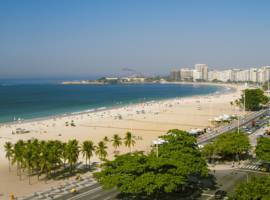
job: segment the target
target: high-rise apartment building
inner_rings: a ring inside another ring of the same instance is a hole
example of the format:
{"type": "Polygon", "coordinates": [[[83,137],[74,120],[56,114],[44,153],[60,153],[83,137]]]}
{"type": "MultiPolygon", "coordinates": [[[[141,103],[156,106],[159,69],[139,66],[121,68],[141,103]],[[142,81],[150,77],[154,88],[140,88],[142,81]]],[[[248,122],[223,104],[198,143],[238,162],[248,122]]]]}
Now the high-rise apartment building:
{"type": "Polygon", "coordinates": [[[203,80],[202,79],[202,75],[199,71],[195,70],[193,70],[193,81],[203,80]]]}
{"type": "Polygon", "coordinates": [[[206,80],[204,81],[208,80],[208,66],[205,64],[196,64],[195,66],[195,70],[199,72],[200,76],[199,76],[201,80],[206,80]]]}
{"type": "Polygon", "coordinates": [[[220,72],[219,76],[219,80],[223,82],[231,81],[235,81],[232,79],[234,79],[233,77],[234,75],[234,71],[232,70],[224,70],[220,72]]]}
{"type": "Polygon", "coordinates": [[[170,72],[170,76],[171,80],[176,81],[180,81],[181,80],[180,71],[181,70],[173,70],[170,72]]]}
{"type": "Polygon", "coordinates": [[[240,82],[248,82],[250,79],[250,71],[248,70],[238,70],[236,71],[235,69],[235,81],[240,82]]]}
{"type": "Polygon", "coordinates": [[[258,73],[256,72],[258,72],[257,68],[252,68],[248,71],[250,71],[250,81],[253,82],[257,82],[258,80],[258,73]]]}
{"type": "Polygon", "coordinates": [[[264,83],[265,82],[266,82],[270,80],[270,66],[265,66],[261,67],[258,71],[258,82],[264,83]]]}
{"type": "Polygon", "coordinates": [[[180,76],[182,81],[193,81],[193,70],[188,68],[183,68],[181,69],[180,70],[180,76]]]}
{"type": "Polygon", "coordinates": [[[204,64],[196,64],[194,69],[187,68],[183,68],[179,70],[175,70],[171,72],[171,79],[177,81],[198,81],[205,80],[211,81],[215,80],[225,82],[231,81],[232,82],[248,82],[250,81],[256,83],[263,83],[269,81],[270,81],[270,66],[264,66],[260,68],[240,69],[217,70],[212,70],[208,71],[208,66],[204,64]]]}
{"type": "Polygon", "coordinates": [[[216,70],[212,70],[208,72],[208,81],[219,80],[220,75],[220,71],[216,70]]]}

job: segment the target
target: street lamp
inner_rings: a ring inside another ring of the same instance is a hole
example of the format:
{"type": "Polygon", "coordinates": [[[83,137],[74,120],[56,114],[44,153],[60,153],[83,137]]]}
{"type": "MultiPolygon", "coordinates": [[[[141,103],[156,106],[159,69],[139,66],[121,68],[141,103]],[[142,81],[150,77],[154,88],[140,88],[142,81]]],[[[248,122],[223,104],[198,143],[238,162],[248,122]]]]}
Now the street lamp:
{"type": "Polygon", "coordinates": [[[158,159],[158,145],[160,145],[166,142],[166,141],[160,138],[159,138],[155,140],[153,140],[153,143],[156,147],[156,155],[158,159]]]}

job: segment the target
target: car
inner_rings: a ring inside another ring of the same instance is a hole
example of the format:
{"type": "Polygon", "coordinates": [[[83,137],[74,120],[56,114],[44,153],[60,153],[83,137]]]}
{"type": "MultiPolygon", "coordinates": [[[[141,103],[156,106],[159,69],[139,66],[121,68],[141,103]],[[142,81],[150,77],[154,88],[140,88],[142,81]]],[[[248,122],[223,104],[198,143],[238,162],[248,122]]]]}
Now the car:
{"type": "Polygon", "coordinates": [[[224,199],[226,197],[227,193],[226,191],[221,190],[217,190],[215,193],[214,198],[220,200],[224,199]]]}

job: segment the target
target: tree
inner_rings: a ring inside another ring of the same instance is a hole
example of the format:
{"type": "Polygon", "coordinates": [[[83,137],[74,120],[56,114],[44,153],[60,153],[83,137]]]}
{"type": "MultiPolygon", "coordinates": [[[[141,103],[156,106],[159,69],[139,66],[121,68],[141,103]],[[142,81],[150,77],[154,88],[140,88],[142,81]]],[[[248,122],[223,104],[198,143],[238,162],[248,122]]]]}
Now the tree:
{"type": "Polygon", "coordinates": [[[263,82],[262,88],[264,91],[268,90],[269,85],[269,81],[264,83],[263,82]]]}
{"type": "Polygon", "coordinates": [[[135,140],[135,136],[133,136],[131,132],[127,132],[124,138],[124,142],[125,146],[129,148],[130,150],[131,153],[131,147],[135,145],[136,141],[135,140]]]}
{"type": "Polygon", "coordinates": [[[69,140],[66,146],[67,160],[69,164],[70,168],[70,172],[72,172],[74,165],[78,160],[80,150],[79,148],[78,141],[74,139],[75,140],[69,140]]]}
{"type": "Polygon", "coordinates": [[[33,154],[33,158],[32,163],[34,169],[36,170],[38,179],[39,180],[41,169],[41,160],[42,150],[42,146],[44,142],[45,141],[40,141],[36,139],[34,139],[32,143],[33,154]]]}
{"type": "Polygon", "coordinates": [[[105,160],[105,157],[106,159],[108,153],[107,153],[106,149],[108,148],[105,143],[104,141],[100,141],[96,147],[95,150],[96,148],[96,153],[101,161],[105,160]]]}
{"type": "MultiPolygon", "coordinates": [[[[50,174],[52,167],[52,163],[50,157],[51,157],[50,155],[51,141],[45,142],[46,141],[42,141],[41,144],[41,153],[42,151],[40,158],[39,157],[40,161],[40,167],[41,173],[47,172],[46,173],[46,174],[47,179],[49,174],[50,174]]],[[[45,180],[46,182],[46,179],[45,180]]]]}
{"type": "Polygon", "coordinates": [[[229,198],[232,200],[266,200],[270,199],[270,176],[264,176],[262,177],[253,177],[250,181],[246,183],[242,183],[237,186],[235,191],[231,197],[229,198]]]}
{"type": "Polygon", "coordinates": [[[112,144],[115,149],[115,153],[116,151],[116,150],[122,143],[122,141],[120,140],[122,140],[120,136],[118,134],[114,134],[112,140],[112,144]]]}
{"type": "Polygon", "coordinates": [[[247,135],[241,132],[239,133],[236,131],[232,132],[231,132],[223,134],[219,136],[214,140],[212,144],[205,145],[204,149],[202,150],[203,154],[207,156],[208,158],[211,156],[211,153],[213,153],[212,155],[219,155],[220,156],[224,159],[229,159],[233,156],[234,158],[247,154],[251,146],[250,145],[249,140],[247,135]]]}
{"type": "Polygon", "coordinates": [[[65,143],[62,143],[62,156],[61,156],[63,160],[64,168],[66,167],[66,162],[68,158],[67,151],[67,143],[63,142],[65,143]]]}
{"type": "Polygon", "coordinates": [[[262,137],[263,138],[258,138],[257,143],[256,149],[255,151],[257,158],[263,161],[270,162],[270,138],[262,137]]]}
{"type": "Polygon", "coordinates": [[[215,143],[209,143],[205,145],[202,150],[202,155],[207,158],[207,159],[211,161],[211,160],[215,154],[215,150],[218,148],[215,146],[215,143]]]}
{"type": "Polygon", "coordinates": [[[89,160],[89,167],[90,165],[90,160],[93,155],[94,149],[95,151],[94,143],[92,141],[88,140],[86,141],[84,141],[81,148],[82,153],[86,160],[86,167],[87,165],[87,160],[89,160]]]}
{"type": "Polygon", "coordinates": [[[23,153],[25,146],[25,142],[22,140],[18,140],[14,146],[14,153],[12,161],[12,164],[16,163],[17,167],[17,175],[19,175],[21,181],[21,170],[23,166],[23,153]]]}
{"type": "Polygon", "coordinates": [[[263,90],[259,89],[246,89],[242,92],[244,93],[239,100],[241,104],[241,106],[245,106],[245,109],[248,111],[255,111],[260,109],[261,107],[261,105],[267,104],[269,100],[267,96],[265,96],[263,90]]]}
{"type": "Polygon", "coordinates": [[[4,146],[4,147],[6,154],[5,155],[9,162],[9,173],[11,169],[11,168],[10,164],[11,166],[11,159],[13,155],[14,152],[12,143],[10,142],[6,142],[4,146]]]}
{"type": "Polygon", "coordinates": [[[196,144],[196,138],[188,133],[183,131],[176,130],[172,130],[162,137],[166,142],[160,145],[160,150],[159,157],[157,157],[154,149],[148,154],[141,152],[128,153],[123,155],[116,156],[115,160],[104,163],[101,172],[94,173],[94,177],[106,188],[110,188],[117,187],[118,190],[124,194],[137,197],[142,196],[152,199],[173,193],[183,193],[189,188],[198,185],[199,179],[208,175],[208,171],[206,163],[199,150],[196,144]]]}
{"type": "Polygon", "coordinates": [[[25,146],[23,153],[23,158],[26,166],[28,170],[28,177],[29,183],[30,185],[30,180],[31,172],[33,165],[33,153],[34,151],[32,147],[32,141],[30,140],[28,140],[26,144],[26,148],[25,146]]]}
{"type": "Polygon", "coordinates": [[[110,141],[108,137],[106,135],[103,139],[104,142],[106,143],[110,141]]]}

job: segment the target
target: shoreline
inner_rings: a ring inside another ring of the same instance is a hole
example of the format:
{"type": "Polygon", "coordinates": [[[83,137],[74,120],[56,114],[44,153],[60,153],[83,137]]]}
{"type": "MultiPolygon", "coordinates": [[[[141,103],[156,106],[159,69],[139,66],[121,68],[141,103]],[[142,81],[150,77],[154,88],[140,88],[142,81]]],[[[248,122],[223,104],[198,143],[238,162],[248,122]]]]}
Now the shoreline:
{"type": "Polygon", "coordinates": [[[180,97],[165,98],[149,100],[138,102],[130,103],[126,103],[119,105],[113,105],[105,107],[91,108],[84,110],[80,110],[72,112],[66,112],[66,113],[47,116],[41,117],[37,117],[29,119],[24,119],[20,121],[18,121],[0,122],[0,127],[2,126],[19,125],[17,124],[31,123],[60,118],[70,117],[74,116],[74,117],[86,114],[90,114],[100,112],[108,111],[116,109],[119,109],[128,106],[136,106],[143,103],[147,103],[156,102],[156,103],[171,100],[195,97],[211,95],[218,95],[229,92],[234,92],[235,88],[237,85],[228,84],[220,83],[222,84],[216,83],[212,83],[192,82],[169,82],[165,83],[159,83],[162,84],[174,84],[193,85],[214,86],[222,88],[213,93],[205,94],[199,94],[191,95],[180,97]],[[230,91],[222,91],[221,93],[217,94],[216,93],[226,89],[226,88],[230,88],[230,91]]]}
{"type": "MultiPolygon", "coordinates": [[[[137,140],[133,150],[150,151],[152,142],[156,138],[171,129],[189,130],[195,128],[212,127],[209,119],[224,114],[235,114],[235,109],[231,106],[229,102],[236,98],[240,97],[241,92],[241,88],[235,85],[221,85],[225,88],[229,86],[229,90],[224,89],[219,93],[214,93],[203,95],[196,95],[178,98],[174,98],[128,105],[117,108],[88,113],[63,116],[54,120],[54,118],[42,119],[35,121],[18,123],[0,126],[0,177],[2,178],[0,184],[0,197],[3,193],[2,199],[8,199],[8,195],[12,193],[16,196],[23,196],[58,185],[67,180],[54,181],[52,180],[47,183],[43,181],[38,181],[36,177],[32,177],[32,185],[28,185],[27,174],[23,174],[23,179],[21,182],[16,174],[16,168],[14,165],[10,173],[8,169],[8,161],[5,157],[4,145],[7,141],[14,143],[19,140],[27,140],[35,138],[39,140],[58,140],[66,142],[71,139],[77,139],[80,144],[86,140],[91,140],[96,144],[106,136],[110,138],[117,133],[122,139],[126,132],[130,131],[137,137],[143,138],[141,140],[137,140]],[[22,128],[31,132],[20,134],[11,134],[17,128],[22,128]],[[76,127],[66,126],[66,122],[70,123],[73,119],[76,127]],[[115,117],[122,115],[121,120],[115,117]]],[[[108,159],[112,159],[114,150],[110,142],[108,145],[108,159]]],[[[129,152],[129,148],[121,146],[118,152],[125,153],[129,152]]],[[[99,161],[95,154],[91,159],[93,163],[99,161]]],[[[78,160],[84,162],[84,160],[81,156],[78,160]]]]}

